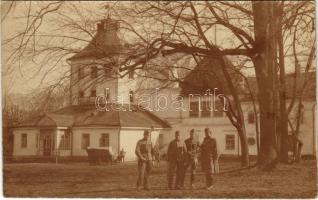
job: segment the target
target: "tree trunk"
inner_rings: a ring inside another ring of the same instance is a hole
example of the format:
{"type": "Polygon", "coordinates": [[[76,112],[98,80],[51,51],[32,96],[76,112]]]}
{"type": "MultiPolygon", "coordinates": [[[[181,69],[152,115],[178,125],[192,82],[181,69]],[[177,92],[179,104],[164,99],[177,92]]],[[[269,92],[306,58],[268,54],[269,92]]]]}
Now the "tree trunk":
{"type": "Polygon", "coordinates": [[[275,90],[276,74],[276,59],[275,61],[276,53],[275,49],[276,44],[275,39],[275,26],[273,22],[275,20],[274,11],[274,2],[264,2],[258,1],[252,3],[254,16],[254,24],[255,42],[254,46],[255,54],[252,59],[255,66],[255,72],[258,86],[258,90],[260,114],[260,153],[258,157],[258,164],[266,169],[271,169],[275,167],[277,162],[277,157],[276,124],[276,94],[275,90]]]}
{"type": "Polygon", "coordinates": [[[282,31],[283,9],[284,5],[282,1],[281,5],[279,5],[278,10],[278,24],[277,29],[278,27],[277,36],[278,41],[279,59],[279,71],[280,85],[279,96],[280,118],[280,122],[279,120],[280,128],[280,160],[284,163],[288,163],[288,148],[287,144],[288,130],[288,115],[286,107],[286,92],[285,71],[284,52],[283,35],[282,31]]]}
{"type": "Polygon", "coordinates": [[[241,103],[238,94],[238,92],[233,83],[228,71],[227,72],[226,64],[224,59],[220,54],[219,58],[221,65],[222,71],[225,78],[231,94],[233,98],[235,107],[237,124],[233,124],[236,128],[237,129],[240,141],[241,149],[241,166],[244,167],[249,166],[249,154],[245,127],[243,111],[242,112],[241,103]]]}
{"type": "Polygon", "coordinates": [[[247,142],[246,131],[244,127],[237,127],[237,129],[240,141],[241,151],[241,166],[244,167],[249,166],[250,162],[249,164],[249,157],[248,146],[247,142]]]}

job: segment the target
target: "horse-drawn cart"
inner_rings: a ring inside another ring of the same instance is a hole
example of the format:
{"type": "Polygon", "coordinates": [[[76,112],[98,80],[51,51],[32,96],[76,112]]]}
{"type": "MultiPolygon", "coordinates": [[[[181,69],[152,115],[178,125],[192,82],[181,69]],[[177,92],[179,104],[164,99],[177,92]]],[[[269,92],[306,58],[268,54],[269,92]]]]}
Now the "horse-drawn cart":
{"type": "Polygon", "coordinates": [[[91,165],[98,165],[102,163],[111,164],[113,163],[114,157],[111,147],[89,147],[86,149],[88,156],[88,160],[91,165]]]}

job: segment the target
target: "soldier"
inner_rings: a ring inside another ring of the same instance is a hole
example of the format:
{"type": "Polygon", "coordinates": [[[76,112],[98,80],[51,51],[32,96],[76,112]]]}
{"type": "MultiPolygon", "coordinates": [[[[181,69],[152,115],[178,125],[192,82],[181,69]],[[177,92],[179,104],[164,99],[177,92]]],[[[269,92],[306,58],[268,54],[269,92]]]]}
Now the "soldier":
{"type": "Polygon", "coordinates": [[[150,140],[150,132],[147,130],[145,130],[143,139],[139,140],[137,143],[135,152],[138,158],[138,175],[137,186],[137,190],[141,189],[142,182],[145,190],[149,190],[148,182],[148,178],[150,174],[152,166],[153,156],[154,152],[153,150],[153,146],[150,140]]]}
{"type": "Polygon", "coordinates": [[[190,182],[191,188],[195,187],[194,186],[195,175],[195,171],[197,167],[198,160],[198,156],[200,144],[194,137],[194,130],[193,128],[190,132],[190,137],[184,141],[187,149],[187,156],[186,163],[184,169],[184,174],[183,178],[182,183],[184,183],[184,178],[187,170],[190,166],[190,175],[191,173],[190,182]]]}
{"type": "Polygon", "coordinates": [[[209,190],[213,188],[212,169],[214,162],[218,157],[218,153],[216,141],[213,137],[212,139],[212,133],[209,128],[205,128],[205,137],[203,142],[201,146],[201,155],[202,169],[206,175],[206,188],[209,190]]]}
{"type": "Polygon", "coordinates": [[[173,180],[174,174],[176,174],[175,187],[175,189],[181,189],[182,187],[182,180],[185,156],[186,150],[187,152],[184,142],[181,141],[179,131],[175,131],[175,139],[169,143],[167,155],[168,167],[168,189],[172,189],[173,180]]]}

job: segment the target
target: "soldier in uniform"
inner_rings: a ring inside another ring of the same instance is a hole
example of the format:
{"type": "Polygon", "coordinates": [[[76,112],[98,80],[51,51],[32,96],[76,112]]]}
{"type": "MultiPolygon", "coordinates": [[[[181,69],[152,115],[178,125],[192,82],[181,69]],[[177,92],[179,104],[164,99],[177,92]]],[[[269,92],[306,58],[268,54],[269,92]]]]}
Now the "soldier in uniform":
{"type": "Polygon", "coordinates": [[[217,144],[215,139],[213,138],[212,137],[212,133],[209,128],[205,128],[205,137],[201,146],[201,155],[202,169],[204,172],[206,176],[206,186],[208,190],[212,189],[213,188],[212,169],[214,166],[214,161],[217,160],[218,156],[217,144]]]}
{"type": "Polygon", "coordinates": [[[142,183],[145,190],[149,190],[148,182],[148,178],[150,174],[152,166],[153,159],[154,153],[153,146],[150,140],[150,132],[147,130],[145,130],[143,139],[139,140],[137,143],[135,152],[138,158],[138,175],[137,186],[137,190],[140,190],[142,183]]]}
{"type": "Polygon", "coordinates": [[[169,143],[167,155],[168,167],[168,188],[170,189],[174,189],[172,188],[173,182],[173,178],[176,173],[175,188],[176,189],[181,189],[182,187],[182,178],[184,169],[185,159],[185,155],[187,150],[185,144],[180,138],[180,132],[176,130],[175,135],[175,139],[169,143]]]}
{"type": "Polygon", "coordinates": [[[193,128],[190,132],[190,137],[184,141],[187,149],[187,156],[185,165],[184,169],[184,173],[182,183],[184,183],[184,178],[187,170],[190,166],[190,175],[191,173],[190,182],[191,188],[195,187],[194,186],[195,175],[195,171],[197,167],[198,161],[198,156],[200,145],[200,144],[194,137],[194,130],[193,128]]]}

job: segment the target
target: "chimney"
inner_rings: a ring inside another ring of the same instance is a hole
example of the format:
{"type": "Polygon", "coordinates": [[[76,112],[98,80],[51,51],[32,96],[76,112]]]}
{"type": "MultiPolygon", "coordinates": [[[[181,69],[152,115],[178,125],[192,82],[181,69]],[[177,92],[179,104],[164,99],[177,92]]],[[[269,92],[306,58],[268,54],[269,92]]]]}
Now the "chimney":
{"type": "Polygon", "coordinates": [[[108,19],[104,20],[104,30],[109,31],[113,31],[117,32],[119,27],[119,22],[116,20],[112,20],[114,19],[106,18],[108,19]]]}
{"type": "Polygon", "coordinates": [[[108,17],[109,18],[100,21],[97,25],[97,32],[104,31],[108,32],[112,31],[117,32],[119,28],[119,22],[116,20],[114,20],[108,17]]]}
{"type": "Polygon", "coordinates": [[[103,31],[104,27],[103,22],[102,20],[101,22],[97,24],[97,32],[103,31]]]}

